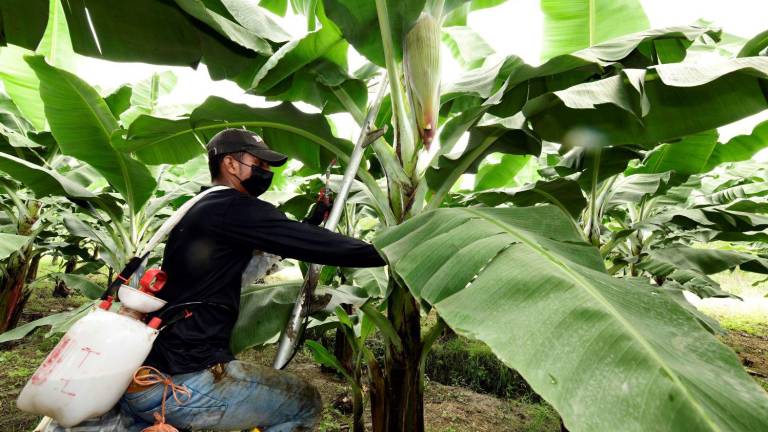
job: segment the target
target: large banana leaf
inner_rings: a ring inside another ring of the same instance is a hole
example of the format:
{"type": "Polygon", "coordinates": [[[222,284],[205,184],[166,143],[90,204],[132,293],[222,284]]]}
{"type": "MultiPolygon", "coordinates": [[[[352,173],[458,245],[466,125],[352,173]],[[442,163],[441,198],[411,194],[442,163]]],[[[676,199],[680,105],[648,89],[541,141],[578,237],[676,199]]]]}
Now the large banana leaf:
{"type": "Polygon", "coordinates": [[[553,204],[574,218],[578,217],[587,204],[586,200],[578,183],[570,178],[557,178],[550,181],[542,180],[516,188],[508,189],[495,189],[475,193],[469,198],[470,202],[476,201],[490,207],[498,206],[505,203],[510,203],[518,207],[532,206],[543,203],[553,204]]]}
{"type": "Polygon", "coordinates": [[[268,101],[276,101],[291,102],[300,101],[308,103],[320,109],[323,114],[328,114],[351,111],[345,102],[349,102],[363,114],[367,104],[368,92],[367,83],[361,79],[350,77],[344,69],[334,62],[323,59],[319,59],[286,76],[284,80],[267,91],[259,91],[259,94],[265,96],[268,101]]]}
{"type": "Polygon", "coordinates": [[[45,105],[45,112],[53,134],[62,152],[90,164],[124,197],[133,211],[138,211],[150,197],[156,187],[156,183],[146,166],[113,148],[110,142],[111,136],[120,128],[105,102],[94,89],[75,75],[48,65],[41,56],[25,58],[40,79],[40,94],[45,105]]]}
{"type": "Polygon", "coordinates": [[[87,314],[96,306],[96,301],[88,302],[73,310],[53,314],[17,327],[9,331],[0,334],[0,343],[21,339],[39,327],[46,326],[51,326],[45,336],[48,337],[54,334],[66,332],[75,322],[87,314]]]}
{"type": "Polygon", "coordinates": [[[116,242],[109,233],[93,227],[86,223],[82,218],[69,214],[65,214],[63,218],[63,224],[72,236],[93,241],[98,246],[100,259],[113,269],[119,269],[128,260],[124,248],[120,248],[116,242]]]}
{"type": "Polygon", "coordinates": [[[537,173],[538,165],[538,160],[534,157],[530,155],[510,155],[506,154],[501,156],[500,160],[496,163],[486,163],[479,168],[475,177],[474,190],[477,191],[497,188],[514,187],[533,182],[539,178],[537,173]]]}
{"type": "MultiPolygon", "coordinates": [[[[495,152],[522,155],[538,155],[541,150],[541,143],[525,128],[524,119],[520,114],[509,118],[501,119],[490,116],[485,117],[478,125],[471,130],[468,144],[462,153],[457,155],[445,154],[437,158],[434,165],[427,170],[425,178],[430,189],[436,191],[437,200],[441,200],[462,174],[476,171],[481,161],[488,155],[495,152]]],[[[436,200],[434,204],[440,204],[436,200]]]]}
{"type": "Polygon", "coordinates": [[[425,213],[385,232],[373,242],[384,253],[393,271],[415,296],[433,306],[444,321],[459,334],[485,342],[504,363],[520,372],[536,391],[556,408],[570,431],[754,431],[768,428],[768,395],[743,369],[734,353],[711,336],[688,312],[646,283],[608,277],[597,250],[582,241],[577,230],[555,206],[534,207],[498,209],[466,208],[442,209],[425,213]]]}
{"type": "MultiPolygon", "coordinates": [[[[375,1],[339,0],[322,0],[327,16],[337,24],[345,38],[358,51],[374,63],[380,66],[385,66],[383,47],[375,1]]],[[[387,9],[392,35],[392,40],[394,52],[397,60],[402,57],[402,42],[406,33],[418,17],[424,7],[425,0],[384,0],[387,9]]]]}
{"type": "Polygon", "coordinates": [[[451,26],[443,28],[441,40],[449,49],[454,58],[466,69],[472,69],[481,66],[487,57],[495,53],[494,51],[482,37],[469,27],[465,26],[451,26]]]}
{"type": "Polygon", "coordinates": [[[764,274],[768,273],[768,260],[748,253],[730,250],[708,249],[700,249],[683,246],[675,246],[651,251],[644,255],[638,265],[651,273],[665,276],[679,269],[692,270],[702,274],[714,274],[739,267],[744,270],[764,274]]]}
{"type": "MultiPolygon", "coordinates": [[[[0,50],[0,78],[3,82],[6,91],[23,114],[37,130],[45,130],[46,124],[43,103],[38,93],[39,82],[34,72],[24,60],[23,56],[33,54],[32,52],[17,46],[8,46],[0,50]]],[[[50,6],[48,16],[48,22],[43,36],[36,51],[44,56],[54,65],[62,68],[72,70],[74,58],[67,25],[62,7],[59,0],[50,0],[50,6]]]]}
{"type": "Polygon", "coordinates": [[[5,233],[0,233],[0,260],[4,259],[16,252],[17,252],[29,243],[32,237],[5,233]]]}
{"type": "Polygon", "coordinates": [[[542,56],[545,60],[558,55],[570,53],[626,34],[646,30],[649,26],[649,21],[643,10],[639,0],[541,0],[541,8],[544,15],[544,37],[542,51],[542,56]]]}
{"type": "Polygon", "coordinates": [[[7,43],[27,48],[33,50],[37,47],[42,36],[46,28],[48,17],[49,0],[4,0],[0,5],[0,22],[2,22],[2,37],[0,41],[4,46],[7,43]]]}
{"type": "MultiPolygon", "coordinates": [[[[252,78],[254,62],[263,61],[264,57],[216,33],[216,29],[192,17],[173,2],[149,0],[117,1],[85,0],[68,0],[64,8],[73,48],[79,54],[116,61],[137,61],[156,64],[195,66],[201,61],[205,62],[212,78],[245,80],[252,78]]],[[[35,49],[43,36],[48,9],[48,0],[12,0],[0,3],[0,10],[8,35],[8,42],[30,49],[35,49]]],[[[254,33],[252,23],[244,23],[232,17],[244,15],[243,10],[235,11],[239,2],[234,0],[226,2],[233,12],[226,17],[225,23],[234,27],[241,26],[254,33]]],[[[258,7],[255,3],[250,3],[251,15],[256,15],[258,7]]],[[[215,5],[204,9],[201,14],[214,13],[215,5]]],[[[274,28],[272,33],[280,40],[286,39],[277,35],[278,30],[274,28]]],[[[268,24],[265,20],[261,26],[262,30],[268,24]]],[[[204,2],[208,5],[222,2],[204,2]]]]}
{"type": "Polygon", "coordinates": [[[340,31],[337,26],[320,13],[318,16],[322,25],[322,29],[312,32],[300,39],[286,43],[268,59],[258,72],[249,86],[255,94],[261,94],[269,90],[291,76],[306,65],[319,60],[325,60],[340,66],[345,70],[347,65],[347,55],[348,43],[344,40],[340,31]]]}
{"type": "MultiPolygon", "coordinates": [[[[712,39],[719,39],[720,32],[712,27],[692,25],[693,26],[675,26],[634,33],[567,54],[559,55],[536,67],[525,64],[517,56],[509,56],[500,63],[469,72],[456,82],[447,84],[443,92],[443,102],[460,95],[475,95],[486,98],[500,90],[510,94],[501,100],[502,105],[513,104],[509,99],[515,99],[515,88],[522,86],[528,87],[528,92],[533,92],[529,97],[534,97],[544,92],[560,90],[585,81],[589,78],[602,76],[612,68],[645,67],[658,64],[658,59],[651,54],[657,41],[675,41],[680,50],[679,55],[685,55],[685,50],[697,39],[705,35],[712,39]]],[[[515,110],[506,115],[515,114],[515,110]]]]}
{"type": "Polygon", "coordinates": [[[114,142],[122,152],[135,152],[140,159],[148,164],[182,163],[204,153],[204,145],[214,134],[227,127],[237,127],[244,126],[260,132],[271,148],[286,154],[317,170],[322,170],[337,155],[350,155],[352,147],[350,142],[337,138],[333,135],[328,122],[322,115],[304,113],[288,103],[269,108],[253,108],[246,105],[233,103],[218,97],[212,96],[194,110],[188,119],[172,120],[141,116],[129,128],[126,140],[114,142]]]}
{"type": "Polygon", "coordinates": [[[768,30],[762,32],[755,36],[744,44],[742,48],[738,53],[738,57],[744,57],[757,56],[765,53],[765,50],[768,46],[768,30]]]}
{"type": "Polygon", "coordinates": [[[756,182],[720,189],[699,199],[702,204],[726,204],[738,199],[768,195],[768,182],[756,182]]]}
{"type": "MultiPolygon", "coordinates": [[[[711,297],[737,297],[722,290],[717,282],[706,276],[729,270],[739,268],[745,271],[764,274],[768,274],[768,262],[765,258],[742,252],[728,250],[710,249],[700,249],[679,245],[670,247],[655,249],[641,255],[636,267],[647,271],[657,277],[661,277],[678,282],[682,288],[690,291],[702,298],[711,297]]],[[[745,240],[735,235],[740,233],[720,233],[713,238],[717,238],[724,234],[734,240],[745,240]]]]}
{"type": "Polygon", "coordinates": [[[0,171],[7,173],[11,177],[21,182],[25,187],[31,189],[37,198],[51,195],[56,196],[67,196],[79,198],[88,198],[97,196],[79,184],[56,171],[19,158],[12,155],[0,152],[0,171]]]}
{"type": "MultiPolygon", "coordinates": [[[[447,86],[441,99],[443,105],[441,112],[451,111],[460,113],[448,120],[440,131],[440,150],[433,159],[428,177],[431,189],[437,190],[440,186],[436,186],[434,169],[445,164],[446,153],[450,152],[463,133],[477,126],[486,112],[504,118],[523,118],[518,114],[527,101],[548,91],[563,90],[592,78],[604,76],[606,69],[654,65],[657,59],[650,55],[654,43],[663,40],[678,41],[682,53],[697,38],[706,35],[712,38],[718,38],[718,32],[708,27],[690,26],[658,29],[632,34],[570,54],[558,56],[538,67],[529,66],[516,57],[511,56],[498,64],[470,72],[455,83],[447,86]]],[[[468,145],[461,158],[484,157],[487,153],[471,153],[473,149],[468,145]]],[[[450,180],[456,176],[436,176],[450,180]]],[[[617,172],[624,171],[625,165],[619,167],[617,172]]],[[[458,155],[451,155],[450,159],[456,159],[458,155]]],[[[591,178],[582,175],[583,180],[591,178]]]]}
{"type": "Polygon", "coordinates": [[[60,0],[49,0],[48,21],[45,32],[37,48],[37,52],[45,57],[51,65],[67,70],[74,70],[75,62],[74,54],[69,34],[68,24],[66,20],[65,13],[60,0]]]}
{"type": "Polygon", "coordinates": [[[548,93],[526,103],[523,111],[537,133],[544,139],[561,143],[569,131],[578,128],[589,128],[600,132],[609,143],[615,145],[637,144],[650,145],[725,125],[768,108],[766,85],[768,81],[768,58],[750,57],[724,60],[713,63],[684,63],[659,65],[647,70],[625,69],[620,75],[574,86],[565,90],[548,93]]]}
{"type": "MultiPolygon", "coordinates": [[[[223,36],[236,43],[255,52],[265,55],[272,55],[272,49],[268,41],[260,37],[249,29],[244,27],[235,21],[228,18],[231,18],[209,8],[203,0],[175,0],[176,4],[183,10],[209,26],[223,36]]],[[[253,5],[252,10],[254,14],[260,11],[259,6],[253,5]]],[[[276,24],[271,23],[272,26],[279,28],[276,24]]]]}
{"type": "Polygon", "coordinates": [[[667,171],[674,171],[678,173],[688,175],[709,172],[718,165],[728,162],[737,162],[751,159],[756,153],[768,146],[768,120],[756,126],[750,134],[737,136],[725,143],[719,143],[717,131],[706,131],[688,136],[677,142],[665,144],[656,148],[647,155],[641,166],[628,170],[628,173],[657,173],[667,171]]]}
{"type": "Polygon", "coordinates": [[[177,81],[176,75],[171,71],[165,71],[161,73],[155,73],[150,77],[141,81],[130,87],[120,87],[128,90],[119,91],[109,96],[105,99],[114,115],[115,110],[119,112],[115,117],[119,117],[123,125],[129,125],[140,115],[153,115],[158,105],[158,99],[170,93],[176,85],[177,81]],[[129,101],[121,100],[129,94],[129,101]],[[112,104],[109,103],[110,96],[112,97],[112,104]],[[128,106],[122,109],[126,101],[128,106]]]}
{"type": "MultiPolygon", "coordinates": [[[[280,333],[284,329],[302,282],[302,280],[263,285],[254,285],[241,291],[239,317],[233,329],[230,345],[233,352],[238,353],[247,348],[275,342],[280,333]]],[[[339,288],[318,287],[313,296],[319,299],[324,298],[329,301],[323,307],[326,312],[332,311],[340,304],[362,305],[367,299],[366,292],[353,287],[343,286],[339,288]]]]}
{"type": "Polygon", "coordinates": [[[34,72],[24,60],[23,56],[32,54],[34,52],[15,46],[0,47],[0,78],[3,82],[5,90],[26,119],[33,125],[36,130],[44,130],[46,126],[44,107],[38,91],[39,81],[34,72]]]}
{"type": "Polygon", "coordinates": [[[301,281],[258,286],[254,286],[242,292],[241,297],[239,318],[233,329],[231,339],[231,348],[235,353],[240,352],[249,347],[262,345],[271,340],[283,330],[295,302],[297,293],[301,286],[301,281]]]}
{"type": "Polygon", "coordinates": [[[602,199],[602,205],[606,211],[616,206],[623,204],[636,204],[653,195],[667,190],[673,181],[671,173],[667,172],[647,174],[636,174],[624,176],[619,176],[607,191],[602,199]]]}
{"type": "MultiPolygon", "coordinates": [[[[263,38],[275,42],[284,42],[290,40],[290,35],[265,12],[264,5],[265,1],[260,1],[258,7],[250,0],[220,0],[220,4],[224,6],[233,19],[246,29],[263,38]]],[[[206,2],[207,6],[214,2],[206,2]]]]}

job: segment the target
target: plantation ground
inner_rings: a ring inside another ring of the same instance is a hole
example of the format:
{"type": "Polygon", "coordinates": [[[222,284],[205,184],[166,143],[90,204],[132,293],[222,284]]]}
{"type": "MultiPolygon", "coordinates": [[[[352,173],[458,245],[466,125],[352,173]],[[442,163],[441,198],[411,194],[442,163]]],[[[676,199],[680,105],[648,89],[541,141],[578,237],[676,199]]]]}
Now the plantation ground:
{"type": "MultiPolygon", "coordinates": [[[[470,431],[534,432],[559,431],[559,418],[552,408],[526,392],[524,382],[520,382],[516,375],[489,360],[482,345],[461,339],[453,339],[436,346],[434,365],[427,369],[449,386],[428,380],[425,395],[425,417],[427,430],[435,432],[470,431]],[[497,382],[501,379],[507,384],[488,389],[487,382],[497,382]],[[500,397],[489,393],[505,394],[509,397],[500,397]]],[[[768,391],[768,325],[761,301],[765,301],[766,284],[751,286],[756,280],[738,272],[718,276],[724,288],[747,299],[744,303],[738,301],[714,299],[696,302],[701,309],[718,319],[729,332],[722,340],[734,349],[751,375],[768,391]]],[[[29,431],[37,424],[38,418],[15,410],[15,400],[21,388],[37,366],[57,341],[58,337],[44,338],[40,330],[34,336],[1,346],[0,359],[0,432],[29,431]]],[[[301,352],[288,369],[310,381],[320,390],[325,406],[320,431],[349,431],[349,415],[351,408],[345,383],[334,375],[322,371],[306,352],[301,352]]],[[[27,322],[54,313],[76,307],[86,299],[76,295],[66,299],[52,298],[52,280],[40,280],[34,284],[34,293],[25,311],[23,321],[27,322]]],[[[240,355],[241,359],[267,365],[272,361],[274,346],[261,350],[250,350],[240,355]]]]}

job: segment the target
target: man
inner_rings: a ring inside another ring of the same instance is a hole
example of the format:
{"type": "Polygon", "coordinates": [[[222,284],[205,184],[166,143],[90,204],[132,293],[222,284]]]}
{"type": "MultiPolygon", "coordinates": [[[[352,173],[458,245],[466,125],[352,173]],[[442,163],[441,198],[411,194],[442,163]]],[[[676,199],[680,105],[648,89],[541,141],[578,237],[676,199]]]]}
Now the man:
{"type": "MultiPolygon", "coordinates": [[[[189,400],[176,401],[169,392],[165,399],[165,422],[181,429],[210,429],[232,431],[258,427],[264,432],[312,431],[318,422],[322,407],[318,391],[306,382],[288,373],[237,361],[229,348],[231,333],[238,316],[242,274],[256,250],[312,263],[349,267],[368,267],[384,265],[384,261],[370,244],[323,229],[306,222],[320,223],[325,208],[316,208],[315,216],[304,222],[291,221],[272,205],[257,198],[270,186],[272,176],[271,167],[284,165],[288,157],[269,149],[257,134],[242,129],[226,129],[212,138],[207,146],[212,183],[229,188],[212,192],[196,203],[171,232],[165,248],[162,267],[168,280],[158,296],[169,303],[157,315],[174,322],[161,331],[145,364],[171,377],[174,385],[186,387],[190,392],[189,400]]],[[[143,386],[133,383],[121,401],[121,409],[147,425],[153,424],[154,413],[161,411],[164,385],[143,386]]]]}

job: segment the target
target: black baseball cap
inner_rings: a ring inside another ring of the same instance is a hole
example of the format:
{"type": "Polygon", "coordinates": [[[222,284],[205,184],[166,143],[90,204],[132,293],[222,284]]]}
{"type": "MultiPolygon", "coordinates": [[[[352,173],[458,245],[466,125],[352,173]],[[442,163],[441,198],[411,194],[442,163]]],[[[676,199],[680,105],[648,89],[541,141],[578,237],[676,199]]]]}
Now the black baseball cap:
{"type": "Polygon", "coordinates": [[[260,159],[265,161],[272,166],[282,166],[289,158],[285,155],[270,149],[259,135],[246,129],[241,129],[229,128],[221,131],[211,138],[206,147],[208,152],[209,158],[214,155],[242,152],[247,152],[260,159]]]}

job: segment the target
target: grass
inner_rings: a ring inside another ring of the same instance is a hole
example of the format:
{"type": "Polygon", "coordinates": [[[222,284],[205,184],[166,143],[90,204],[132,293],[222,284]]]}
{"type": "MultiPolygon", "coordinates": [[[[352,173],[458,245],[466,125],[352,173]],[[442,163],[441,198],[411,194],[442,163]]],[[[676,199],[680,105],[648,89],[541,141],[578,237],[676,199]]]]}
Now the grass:
{"type": "Polygon", "coordinates": [[[480,341],[474,341],[458,336],[446,340],[437,342],[428,356],[425,369],[426,376],[433,381],[448,385],[465,387],[477,392],[491,394],[505,398],[531,397],[534,402],[538,402],[539,398],[522,377],[515,371],[509,368],[494,355],[489,347],[480,341]]]}
{"type": "Polygon", "coordinates": [[[715,298],[709,299],[699,299],[694,296],[688,296],[689,300],[700,310],[718,320],[723,327],[729,330],[745,333],[756,336],[768,336],[768,298],[765,297],[768,292],[768,283],[762,282],[764,275],[749,273],[737,269],[733,271],[728,271],[713,275],[713,279],[721,285],[722,289],[732,294],[739,296],[744,300],[715,298]]]}

